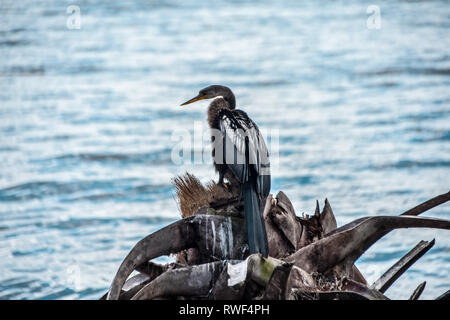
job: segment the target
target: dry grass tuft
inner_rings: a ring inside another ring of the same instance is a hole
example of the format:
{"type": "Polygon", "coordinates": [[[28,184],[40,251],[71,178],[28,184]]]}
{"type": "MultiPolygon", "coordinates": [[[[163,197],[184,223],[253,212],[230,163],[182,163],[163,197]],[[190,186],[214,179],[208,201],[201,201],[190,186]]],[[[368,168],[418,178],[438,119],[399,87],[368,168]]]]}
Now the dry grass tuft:
{"type": "Polygon", "coordinates": [[[203,206],[208,205],[208,199],[207,190],[195,176],[189,173],[185,173],[185,175],[174,178],[173,182],[178,199],[181,212],[182,218],[188,217],[194,214],[197,209],[203,206]]]}
{"type": "Polygon", "coordinates": [[[213,203],[233,198],[237,196],[238,191],[230,186],[228,190],[221,186],[219,186],[213,181],[210,182],[205,186],[200,182],[198,178],[191,174],[186,172],[183,176],[178,176],[172,180],[177,195],[182,218],[185,218],[194,215],[198,209],[204,206],[208,206],[213,203]]]}

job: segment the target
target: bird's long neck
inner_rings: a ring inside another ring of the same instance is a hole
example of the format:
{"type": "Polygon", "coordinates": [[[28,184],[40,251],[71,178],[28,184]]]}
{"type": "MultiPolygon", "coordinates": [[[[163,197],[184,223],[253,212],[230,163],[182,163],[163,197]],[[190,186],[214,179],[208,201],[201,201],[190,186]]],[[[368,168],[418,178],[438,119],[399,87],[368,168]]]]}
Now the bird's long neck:
{"type": "Polygon", "coordinates": [[[228,103],[229,109],[234,110],[236,106],[236,101],[235,97],[233,93],[230,89],[226,88],[229,90],[225,90],[225,91],[222,95],[225,101],[228,103]]]}
{"type": "Polygon", "coordinates": [[[226,109],[230,110],[229,104],[225,99],[224,97],[218,97],[213,100],[210,104],[207,112],[208,122],[211,128],[219,129],[219,116],[222,111],[222,110],[226,109]]]}
{"type": "Polygon", "coordinates": [[[235,96],[229,87],[218,85],[214,85],[214,92],[214,96],[222,96],[228,105],[228,108],[232,110],[235,109],[236,105],[236,101],[235,96]]]}
{"type": "Polygon", "coordinates": [[[208,122],[211,128],[218,128],[218,118],[221,110],[226,109],[233,110],[236,106],[236,102],[235,97],[232,91],[227,87],[222,86],[220,91],[218,92],[217,96],[222,96],[216,98],[210,103],[207,114],[208,114],[208,122]]]}

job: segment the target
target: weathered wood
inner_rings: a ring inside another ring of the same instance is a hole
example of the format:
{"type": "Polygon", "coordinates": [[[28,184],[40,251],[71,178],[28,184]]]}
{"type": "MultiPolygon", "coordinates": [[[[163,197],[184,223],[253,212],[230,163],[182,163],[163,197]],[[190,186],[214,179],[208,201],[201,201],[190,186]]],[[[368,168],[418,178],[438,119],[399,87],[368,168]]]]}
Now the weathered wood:
{"type": "Polygon", "coordinates": [[[287,212],[295,217],[295,210],[290,200],[283,191],[279,191],[276,197],[277,201],[277,205],[278,205],[284,209],[287,212]]]}
{"type": "Polygon", "coordinates": [[[265,224],[268,241],[269,251],[269,256],[277,258],[285,257],[295,252],[295,248],[287,241],[282,231],[278,227],[272,218],[272,202],[273,198],[270,193],[268,197],[267,197],[263,213],[263,216],[265,224]]]}
{"type": "Polygon", "coordinates": [[[201,257],[202,255],[201,263],[230,259],[241,260],[246,258],[249,254],[245,229],[245,224],[244,219],[235,217],[214,215],[197,215],[192,222],[194,226],[196,237],[195,247],[199,250],[201,257]]]}
{"type": "Polygon", "coordinates": [[[324,234],[330,233],[331,232],[337,228],[337,225],[335,217],[330,205],[327,199],[325,199],[325,205],[323,210],[321,214],[320,213],[320,218],[319,220],[322,227],[323,233],[324,234]]]}
{"type": "Polygon", "coordinates": [[[267,286],[264,293],[263,300],[282,300],[285,298],[286,284],[291,270],[291,266],[280,265],[275,268],[267,286]]]}
{"type": "Polygon", "coordinates": [[[448,193],[442,194],[424,202],[413,208],[408,210],[401,214],[402,215],[407,215],[416,216],[424,212],[444,203],[450,200],[450,190],[448,193]]]}
{"type": "Polygon", "coordinates": [[[426,283],[426,281],[425,281],[420,284],[419,285],[414,291],[410,297],[409,300],[418,300],[418,299],[422,293],[425,287],[426,283]]]}
{"type": "MultiPolygon", "coordinates": [[[[155,278],[164,272],[169,268],[169,265],[164,265],[155,263],[150,261],[146,261],[140,265],[135,268],[135,270],[146,275],[150,278],[153,279],[155,278]]],[[[124,287],[125,289],[125,284],[124,287]]]]}
{"type": "Polygon", "coordinates": [[[249,278],[251,279],[261,286],[266,287],[272,275],[274,270],[279,266],[284,264],[284,262],[280,260],[270,257],[265,258],[258,254],[253,254],[247,258],[248,269],[249,273],[249,278]]]}
{"type": "Polygon", "coordinates": [[[195,245],[195,231],[192,222],[196,217],[189,217],[171,224],[170,225],[155,232],[144,238],[137,243],[129,253],[120,266],[113,281],[107,297],[110,300],[118,300],[123,285],[128,277],[136,267],[154,258],[164,255],[168,255],[191,247],[195,245]]]}
{"type": "Polygon", "coordinates": [[[321,216],[320,215],[320,209],[319,202],[320,201],[316,200],[316,204],[315,213],[314,215],[317,217],[321,216]]]}
{"type": "Polygon", "coordinates": [[[289,242],[292,247],[294,251],[298,249],[300,243],[300,239],[302,231],[302,225],[298,221],[295,212],[291,203],[284,193],[279,192],[276,197],[277,201],[277,205],[283,210],[273,210],[271,213],[271,218],[275,223],[278,228],[289,242]]]}
{"type": "MultiPolygon", "coordinates": [[[[124,285],[119,296],[119,300],[129,300],[143,287],[153,279],[149,277],[149,276],[145,274],[140,273],[136,275],[127,280],[124,285]]],[[[107,292],[99,299],[102,300],[106,300],[107,298],[108,292],[107,292]]]]}
{"type": "Polygon", "coordinates": [[[341,285],[341,290],[347,292],[354,292],[359,294],[365,297],[370,300],[387,300],[389,299],[376,289],[370,288],[356,281],[346,278],[344,278],[341,285]]]}
{"type": "Polygon", "coordinates": [[[293,265],[290,269],[289,275],[286,282],[284,294],[284,299],[289,300],[296,300],[297,298],[295,291],[299,288],[305,291],[317,290],[317,286],[315,281],[311,274],[308,273],[297,266],[293,265]]]}
{"type": "Polygon", "coordinates": [[[295,295],[295,300],[370,300],[362,295],[355,292],[347,291],[316,291],[312,290],[294,289],[293,296],[295,295]]]}
{"type": "Polygon", "coordinates": [[[396,263],[390,268],[377,280],[373,283],[371,287],[383,293],[413,264],[429,250],[434,245],[435,241],[434,239],[431,241],[421,241],[411,250],[396,263]]]}
{"type": "Polygon", "coordinates": [[[130,300],[147,300],[160,297],[181,296],[206,296],[223,269],[223,262],[214,262],[205,264],[169,270],[164,273],[146,285],[135,294],[130,300]]]}
{"type": "Polygon", "coordinates": [[[294,264],[309,272],[325,272],[339,264],[352,265],[357,258],[362,254],[376,241],[394,229],[419,227],[422,228],[431,228],[450,229],[450,221],[430,218],[423,218],[408,216],[377,216],[358,220],[333,231],[332,234],[301,249],[284,260],[294,264]]]}
{"type": "MultiPolygon", "coordinates": [[[[247,284],[245,281],[241,283],[234,285],[229,285],[230,276],[228,271],[229,267],[229,264],[234,262],[228,261],[216,281],[212,287],[212,289],[208,295],[208,299],[221,300],[239,300],[243,299],[247,288],[247,284]]],[[[233,263],[240,263],[237,261],[233,263]]]]}
{"type": "Polygon", "coordinates": [[[436,298],[435,300],[450,300],[450,290],[447,291],[441,295],[436,298]]]}
{"type": "Polygon", "coordinates": [[[305,300],[371,300],[388,300],[388,298],[381,293],[364,285],[359,282],[346,278],[339,282],[339,288],[334,288],[330,290],[320,290],[320,288],[316,288],[304,286],[301,285],[292,290],[292,296],[294,299],[305,300]]]}
{"type": "MultiPolygon", "coordinates": [[[[137,243],[121,264],[106,298],[111,299],[159,299],[163,298],[188,299],[362,299],[378,300],[387,299],[382,293],[411,265],[433,246],[435,240],[428,242],[423,241],[392,267],[369,288],[363,276],[354,265],[355,260],[376,241],[394,229],[420,227],[450,229],[450,221],[431,218],[421,218],[413,216],[449,200],[450,193],[438,196],[398,216],[365,217],[338,228],[335,217],[327,198],[322,213],[317,200],[314,215],[301,218],[296,216],[294,208],[288,197],[282,192],[278,193],[275,202],[271,194],[267,197],[263,212],[269,244],[269,258],[264,258],[258,254],[249,255],[242,209],[242,202],[237,187],[230,185],[226,188],[212,183],[205,187],[194,176],[188,175],[177,182],[177,191],[184,218],[146,237],[137,243]],[[177,263],[162,265],[151,262],[155,257],[177,253],[177,263]],[[127,280],[133,270],[140,273],[127,280]]],[[[422,282],[409,299],[418,299],[426,283],[422,282]]],[[[450,292],[445,292],[439,299],[449,298],[450,292]]]]}

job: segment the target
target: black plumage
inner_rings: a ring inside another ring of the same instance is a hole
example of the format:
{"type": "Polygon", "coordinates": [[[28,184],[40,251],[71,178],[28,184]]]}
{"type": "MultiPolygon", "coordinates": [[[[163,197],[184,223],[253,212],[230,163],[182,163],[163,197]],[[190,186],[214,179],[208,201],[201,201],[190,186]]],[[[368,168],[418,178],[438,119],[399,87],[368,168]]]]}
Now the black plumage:
{"type": "Polygon", "coordinates": [[[264,221],[262,214],[263,204],[270,191],[270,167],[268,150],[258,127],[243,110],[235,109],[235,97],[231,90],[224,86],[214,85],[200,90],[198,96],[184,103],[183,105],[204,99],[215,98],[211,103],[208,109],[208,122],[211,129],[212,154],[215,168],[219,175],[218,184],[223,184],[225,177],[231,184],[240,186],[241,193],[244,203],[244,210],[249,248],[251,253],[260,253],[264,256],[268,256],[268,244],[264,221]]]}

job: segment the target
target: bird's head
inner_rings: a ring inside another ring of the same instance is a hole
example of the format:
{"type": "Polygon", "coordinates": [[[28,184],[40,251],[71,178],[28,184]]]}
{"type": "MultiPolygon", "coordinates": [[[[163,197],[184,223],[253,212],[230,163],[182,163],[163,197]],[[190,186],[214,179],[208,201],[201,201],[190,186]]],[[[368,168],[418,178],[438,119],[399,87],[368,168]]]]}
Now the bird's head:
{"type": "Polygon", "coordinates": [[[233,93],[230,88],[220,85],[212,85],[207,87],[200,90],[198,95],[195,97],[181,104],[181,106],[182,106],[201,100],[207,99],[211,99],[216,97],[221,96],[226,100],[231,110],[235,108],[235,97],[233,93]]]}

